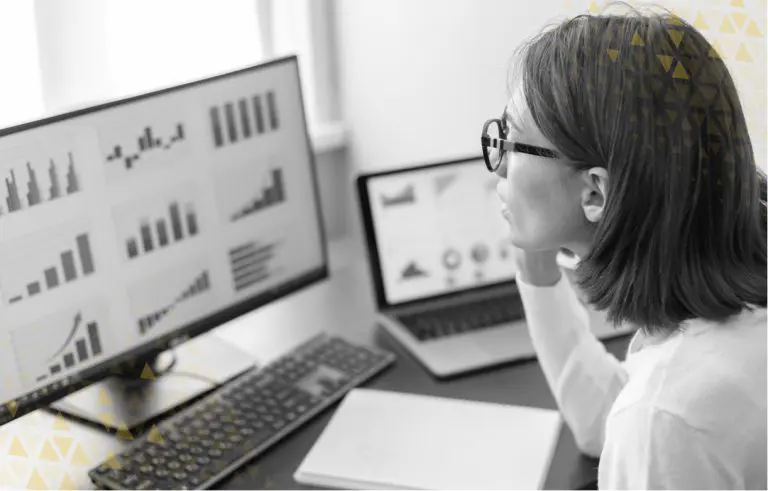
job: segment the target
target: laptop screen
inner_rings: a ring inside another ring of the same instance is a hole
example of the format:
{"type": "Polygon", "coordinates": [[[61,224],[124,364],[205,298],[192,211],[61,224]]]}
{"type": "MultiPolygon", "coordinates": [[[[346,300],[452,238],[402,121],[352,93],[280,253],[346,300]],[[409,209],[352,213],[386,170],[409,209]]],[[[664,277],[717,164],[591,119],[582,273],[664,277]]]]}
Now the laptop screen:
{"type": "Polygon", "coordinates": [[[375,236],[373,241],[379,260],[378,266],[386,304],[393,305],[445,294],[453,293],[513,280],[514,267],[509,248],[507,224],[501,216],[501,204],[496,193],[498,178],[487,171],[481,159],[472,159],[404,170],[367,177],[366,192],[370,214],[368,228],[375,236]]]}

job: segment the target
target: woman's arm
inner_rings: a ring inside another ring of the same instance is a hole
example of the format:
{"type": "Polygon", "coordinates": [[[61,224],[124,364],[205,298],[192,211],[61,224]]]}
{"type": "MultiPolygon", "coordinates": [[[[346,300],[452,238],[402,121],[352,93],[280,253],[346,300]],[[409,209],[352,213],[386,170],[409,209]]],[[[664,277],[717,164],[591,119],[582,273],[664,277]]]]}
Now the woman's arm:
{"type": "Polygon", "coordinates": [[[591,323],[606,322],[605,317],[595,312],[591,312],[580,303],[571,284],[562,274],[557,264],[555,251],[537,252],[517,251],[517,282],[525,310],[528,329],[541,366],[565,421],[569,426],[581,451],[594,457],[599,457],[603,447],[606,420],[613,403],[627,381],[627,373],[621,362],[605,350],[604,345],[591,333],[591,323]]]}

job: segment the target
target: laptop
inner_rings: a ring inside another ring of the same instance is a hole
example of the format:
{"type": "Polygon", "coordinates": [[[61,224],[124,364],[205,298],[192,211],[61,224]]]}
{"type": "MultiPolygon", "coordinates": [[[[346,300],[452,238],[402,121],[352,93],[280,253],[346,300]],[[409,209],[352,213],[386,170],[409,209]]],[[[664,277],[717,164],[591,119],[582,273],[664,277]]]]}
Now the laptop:
{"type": "MultiPolygon", "coordinates": [[[[441,379],[509,362],[534,358],[535,352],[528,334],[523,307],[515,282],[515,267],[511,254],[507,223],[503,219],[496,189],[498,178],[487,171],[480,156],[464,159],[359,175],[355,180],[377,307],[377,321],[394,337],[433,375],[441,379]]],[[[596,333],[600,338],[622,333],[609,327],[610,331],[596,333]]]]}

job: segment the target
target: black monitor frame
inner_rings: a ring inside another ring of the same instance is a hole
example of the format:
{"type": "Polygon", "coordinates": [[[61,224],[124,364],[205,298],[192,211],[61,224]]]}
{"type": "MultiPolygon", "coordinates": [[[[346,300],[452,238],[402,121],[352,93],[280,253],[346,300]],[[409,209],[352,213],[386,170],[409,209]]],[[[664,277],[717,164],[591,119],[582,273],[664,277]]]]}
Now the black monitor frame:
{"type": "MultiPolygon", "coordinates": [[[[145,360],[151,360],[164,351],[192,338],[205,333],[227,322],[276,300],[328,278],[329,274],[328,248],[320,197],[315,156],[310,138],[302,87],[299,81],[299,94],[304,125],[305,143],[309,157],[322,254],[321,266],[287,282],[221,310],[215,312],[199,320],[180,327],[147,343],[120,354],[45,387],[25,394],[15,401],[0,401],[0,426],[30,412],[42,408],[63,397],[120,371],[118,367],[135,365],[145,360]]],[[[290,55],[213,76],[133,96],[118,99],[20,124],[0,130],[0,138],[10,135],[135,102],[142,101],[166,94],[282,64],[293,64],[301,81],[297,55],[290,55]]]]}

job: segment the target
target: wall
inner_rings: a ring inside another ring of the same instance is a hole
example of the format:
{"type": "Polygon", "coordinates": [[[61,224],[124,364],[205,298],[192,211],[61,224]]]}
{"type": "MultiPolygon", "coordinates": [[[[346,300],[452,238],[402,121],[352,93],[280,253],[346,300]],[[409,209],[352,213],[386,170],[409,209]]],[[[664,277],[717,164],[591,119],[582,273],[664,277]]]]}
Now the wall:
{"type": "MultiPolygon", "coordinates": [[[[506,100],[506,65],[517,44],[541,30],[548,20],[556,20],[592,9],[596,11],[606,3],[587,0],[540,0],[534,1],[488,0],[337,0],[336,9],[341,103],[351,137],[349,154],[353,167],[363,170],[396,167],[416,162],[436,160],[480,153],[479,135],[483,121],[499,114],[506,100]]],[[[741,92],[759,162],[766,167],[766,0],[657,0],[656,4],[670,8],[684,19],[695,23],[710,40],[717,42],[718,49],[733,73],[741,92]]]]}
{"type": "Polygon", "coordinates": [[[0,65],[3,69],[0,81],[0,127],[8,126],[40,116],[44,112],[40,83],[40,69],[37,57],[37,41],[35,35],[35,5],[27,0],[3,0],[0,4],[0,65]]]}
{"type": "Polygon", "coordinates": [[[196,0],[192,2],[185,0],[135,0],[129,1],[81,0],[54,1],[34,0],[40,63],[42,70],[42,92],[46,110],[54,113],[71,107],[133,94],[198,78],[254,63],[262,57],[255,0],[196,0]]]}

